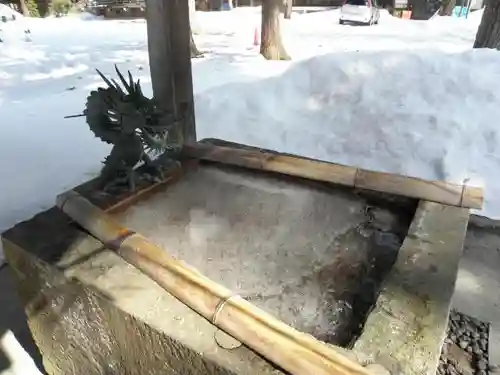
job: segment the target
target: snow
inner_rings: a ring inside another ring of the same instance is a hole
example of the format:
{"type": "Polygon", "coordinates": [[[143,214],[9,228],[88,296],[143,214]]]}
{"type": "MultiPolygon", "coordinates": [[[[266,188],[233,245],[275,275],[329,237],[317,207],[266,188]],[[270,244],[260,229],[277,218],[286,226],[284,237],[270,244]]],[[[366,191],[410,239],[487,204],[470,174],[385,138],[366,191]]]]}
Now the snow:
{"type": "Polygon", "coordinates": [[[486,172],[494,173],[498,162],[494,159],[486,159],[484,154],[497,152],[496,125],[490,118],[500,114],[497,103],[500,93],[483,89],[491,80],[500,79],[500,56],[494,51],[470,51],[457,54],[446,54],[438,51],[414,52],[369,52],[332,53],[299,62],[279,76],[251,83],[234,83],[215,88],[197,96],[197,115],[202,119],[215,119],[210,127],[201,127],[200,137],[207,137],[214,133],[224,134],[226,139],[292,152],[299,150],[311,157],[376,170],[461,183],[466,178],[480,179],[486,172]],[[264,101],[258,94],[263,88],[271,94],[264,101]],[[470,66],[481,66],[481,70],[470,70],[470,66]],[[225,124],[237,124],[241,126],[229,127],[225,124]],[[478,101],[486,103],[478,108],[478,101]],[[226,110],[229,102],[232,110],[226,110]],[[475,164],[479,157],[482,163],[475,164]]]}
{"type": "Polygon", "coordinates": [[[8,19],[20,19],[24,16],[10,7],[4,4],[0,4],[0,17],[5,17],[8,19]]]}
{"type": "MultiPolygon", "coordinates": [[[[500,161],[500,135],[493,119],[500,118],[499,98],[500,53],[489,50],[471,50],[481,13],[474,11],[467,20],[438,17],[430,21],[397,20],[384,11],[379,25],[372,27],[340,26],[336,10],[297,14],[282,23],[285,45],[293,60],[289,62],[269,62],[262,58],[253,42],[255,28],[260,29],[260,8],[239,8],[228,12],[198,12],[196,41],[206,57],[192,61],[198,138],[214,137],[380,171],[398,173],[429,179],[485,186],[486,204],[480,214],[500,219],[500,185],[495,182],[500,161]]],[[[62,117],[82,112],[88,92],[102,83],[94,68],[112,75],[115,62],[123,70],[128,69],[144,83],[146,93],[151,94],[145,24],[143,20],[104,20],[94,17],[73,15],[65,18],[20,19],[1,25],[4,42],[0,44],[0,103],[2,118],[0,125],[0,232],[53,205],[57,194],[97,175],[109,147],[93,137],[82,118],[66,119],[62,117]]]]}

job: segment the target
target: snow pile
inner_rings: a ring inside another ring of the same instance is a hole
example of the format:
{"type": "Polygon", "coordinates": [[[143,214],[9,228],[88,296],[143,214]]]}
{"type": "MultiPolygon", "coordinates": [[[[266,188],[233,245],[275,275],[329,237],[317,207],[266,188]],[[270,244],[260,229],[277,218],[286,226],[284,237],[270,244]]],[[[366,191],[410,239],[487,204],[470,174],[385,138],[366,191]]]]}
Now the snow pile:
{"type": "Polygon", "coordinates": [[[70,14],[65,17],[69,17],[78,18],[83,21],[88,21],[105,20],[104,16],[98,16],[88,11],[84,11],[74,14],[70,14]]]}
{"type": "Polygon", "coordinates": [[[23,18],[23,15],[14,10],[10,7],[4,4],[0,4],[0,18],[2,17],[6,17],[8,21],[9,20],[12,20],[19,19],[23,18]]]}
{"type": "Polygon", "coordinates": [[[15,11],[11,8],[3,4],[0,4],[0,46],[7,44],[17,43],[21,41],[30,41],[30,36],[27,32],[28,28],[26,18],[19,13],[15,11]],[[6,22],[1,21],[2,17],[5,17],[6,22]]]}
{"type": "Polygon", "coordinates": [[[469,14],[467,18],[468,22],[470,22],[477,25],[481,22],[482,17],[484,13],[484,8],[476,11],[473,11],[469,14]]]}
{"type": "Polygon", "coordinates": [[[486,207],[482,214],[500,217],[500,184],[497,178],[500,165],[500,132],[495,119],[500,117],[500,89],[497,84],[500,79],[500,53],[489,50],[472,50],[458,54],[448,54],[436,51],[394,52],[354,52],[321,56],[297,63],[280,76],[249,83],[233,83],[211,89],[196,96],[196,112],[199,137],[219,137],[238,142],[374,170],[402,174],[434,180],[484,185],[486,190],[486,207]]]}

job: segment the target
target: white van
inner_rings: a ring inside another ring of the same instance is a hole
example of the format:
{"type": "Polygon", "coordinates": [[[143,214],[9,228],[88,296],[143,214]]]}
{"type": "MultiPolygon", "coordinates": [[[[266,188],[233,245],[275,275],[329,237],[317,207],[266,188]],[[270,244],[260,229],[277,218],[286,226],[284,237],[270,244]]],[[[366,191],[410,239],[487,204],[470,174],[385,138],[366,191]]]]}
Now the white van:
{"type": "Polygon", "coordinates": [[[369,25],[378,24],[380,17],[380,11],[376,0],[345,0],[341,8],[340,16],[339,21],[340,24],[349,23],[356,23],[369,25]]]}

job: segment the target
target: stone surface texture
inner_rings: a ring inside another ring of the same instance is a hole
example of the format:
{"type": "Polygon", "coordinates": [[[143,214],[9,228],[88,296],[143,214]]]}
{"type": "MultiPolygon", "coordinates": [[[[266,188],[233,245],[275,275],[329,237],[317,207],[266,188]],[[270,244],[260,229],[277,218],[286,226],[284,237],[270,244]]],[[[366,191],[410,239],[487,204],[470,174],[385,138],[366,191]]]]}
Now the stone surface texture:
{"type": "MultiPolygon", "coordinates": [[[[395,259],[400,245],[399,239],[389,231],[376,230],[374,226],[398,226],[392,223],[399,218],[389,213],[380,219],[366,212],[366,203],[349,192],[334,191],[318,186],[291,184],[284,181],[210,166],[201,168],[164,192],[130,208],[116,217],[126,226],[137,231],[178,259],[182,259],[206,276],[229,289],[297,329],[334,344],[342,345],[350,341],[349,332],[358,313],[354,294],[367,291],[367,299],[376,277],[367,271],[388,270],[395,259]]],[[[121,275],[130,273],[117,267],[106,273],[105,282],[117,291],[124,281],[121,275]]],[[[179,310],[171,313],[188,319],[188,311],[179,310]]],[[[131,272],[126,282],[131,283],[136,279],[131,272]]],[[[171,335],[179,335],[176,328],[171,335]]],[[[125,297],[133,299],[132,292],[125,297]]]]}
{"type": "Polygon", "coordinates": [[[392,374],[413,375],[435,375],[440,355],[440,351],[446,332],[448,316],[469,216],[468,210],[429,202],[421,202],[397,260],[389,275],[385,280],[375,307],[365,325],[363,333],[355,345],[354,350],[370,355],[374,360],[388,368],[392,374]]]}
{"type": "MultiPolygon", "coordinates": [[[[42,262],[37,258],[12,244],[6,241],[4,247],[9,263],[16,273],[21,296],[26,307],[30,329],[41,352],[45,369],[49,375],[79,375],[128,374],[133,375],[156,374],[229,374],[233,372],[219,366],[178,342],[151,328],[143,322],[117,308],[110,297],[95,289],[68,278],[60,271],[42,262]]],[[[280,373],[272,370],[263,374],[280,373]]]]}
{"type": "Polygon", "coordinates": [[[453,300],[453,307],[457,310],[485,322],[500,324],[500,229],[493,224],[489,225],[487,220],[474,218],[469,228],[464,247],[464,252],[460,264],[460,269],[456,285],[456,291],[453,300]]]}
{"type": "Polygon", "coordinates": [[[495,372],[495,374],[500,374],[500,323],[495,323],[490,325],[489,346],[489,364],[495,372]]]}
{"type": "Polygon", "coordinates": [[[490,326],[488,323],[479,321],[475,318],[466,315],[455,310],[452,310],[449,318],[447,335],[443,346],[439,365],[437,375],[453,375],[457,374],[464,375],[483,375],[482,371],[488,370],[489,365],[488,342],[490,326]]]}
{"type": "MultiPolygon", "coordinates": [[[[117,216],[124,224],[140,231],[165,249],[294,327],[325,339],[337,338],[328,330],[340,328],[331,321],[348,322],[355,307],[350,306],[351,291],[371,291],[381,275],[369,273],[378,267],[366,267],[370,261],[382,268],[392,265],[387,256],[395,258],[399,247],[398,236],[386,230],[400,226],[400,222],[382,208],[367,208],[366,202],[349,191],[312,183],[276,181],[272,178],[258,179],[253,173],[241,174],[229,173],[217,168],[201,168],[165,191],[117,216]],[[369,284],[358,283],[367,279],[369,284]]],[[[56,209],[52,209],[9,231],[3,238],[6,255],[15,274],[34,338],[44,358],[44,365],[49,375],[75,374],[120,374],[249,374],[275,375],[283,373],[245,346],[233,345],[228,350],[217,345],[218,330],[147,277],[72,224],[69,218],[56,209]]]]}
{"type": "Polygon", "coordinates": [[[489,356],[490,374],[500,374],[500,270],[500,222],[477,216],[472,216],[465,243],[463,256],[460,263],[460,270],[458,275],[453,303],[453,307],[459,311],[483,321],[490,323],[489,356]]]}

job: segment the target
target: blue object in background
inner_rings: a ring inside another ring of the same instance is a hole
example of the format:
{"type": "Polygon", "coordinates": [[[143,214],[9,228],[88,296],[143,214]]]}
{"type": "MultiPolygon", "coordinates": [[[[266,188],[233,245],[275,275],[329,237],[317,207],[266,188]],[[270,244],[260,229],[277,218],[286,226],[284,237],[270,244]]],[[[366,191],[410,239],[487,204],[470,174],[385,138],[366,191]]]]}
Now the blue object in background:
{"type": "Polygon", "coordinates": [[[221,7],[221,10],[226,11],[232,10],[232,8],[230,6],[228,1],[226,0],[224,0],[221,7]]]}
{"type": "Polygon", "coordinates": [[[456,18],[460,18],[462,17],[466,18],[468,14],[469,9],[465,6],[455,6],[453,9],[452,13],[452,17],[456,18]]]}

